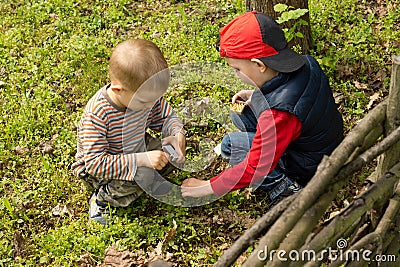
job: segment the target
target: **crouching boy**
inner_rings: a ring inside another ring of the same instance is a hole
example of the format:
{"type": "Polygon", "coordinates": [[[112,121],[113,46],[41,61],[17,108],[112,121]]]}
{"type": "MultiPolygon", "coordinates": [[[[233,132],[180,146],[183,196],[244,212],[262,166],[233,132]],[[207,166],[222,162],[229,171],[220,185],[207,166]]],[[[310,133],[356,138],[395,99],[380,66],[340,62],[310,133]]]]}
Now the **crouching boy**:
{"type": "Polygon", "coordinates": [[[136,199],[142,192],[142,185],[146,184],[153,194],[165,193],[166,180],[158,179],[154,172],[164,170],[169,161],[168,155],[161,150],[161,142],[156,146],[145,130],[149,128],[163,133],[164,138],[162,144],[171,144],[176,150],[179,156],[177,163],[184,161],[185,137],[182,131],[182,125],[172,109],[162,96],[166,92],[169,82],[169,73],[167,63],[159,48],[150,41],[137,39],[125,41],[116,46],[111,56],[109,64],[109,71],[110,83],[99,90],[88,102],[78,126],[78,137],[76,159],[72,167],[73,173],[95,189],[90,201],[90,207],[89,218],[99,222],[105,225],[109,207],[126,207],[136,199]],[[140,180],[141,187],[136,182],[140,180]]]}

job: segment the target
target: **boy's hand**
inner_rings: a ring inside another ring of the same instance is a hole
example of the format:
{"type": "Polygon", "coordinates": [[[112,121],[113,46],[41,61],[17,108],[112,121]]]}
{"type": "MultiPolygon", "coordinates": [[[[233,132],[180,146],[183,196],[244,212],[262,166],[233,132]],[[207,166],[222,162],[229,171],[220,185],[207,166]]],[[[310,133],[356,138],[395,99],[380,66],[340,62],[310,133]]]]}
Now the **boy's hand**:
{"type": "Polygon", "coordinates": [[[154,150],[152,151],[137,153],[136,152],[136,157],[137,165],[139,166],[151,168],[158,170],[161,170],[168,162],[168,156],[162,151],[158,150],[154,150]]]}
{"type": "Polygon", "coordinates": [[[162,141],[162,145],[171,144],[174,148],[178,154],[178,159],[174,162],[179,163],[184,163],[185,159],[186,149],[186,142],[185,135],[181,133],[179,133],[174,136],[169,136],[163,139],[162,141]]]}
{"type": "Polygon", "coordinates": [[[252,90],[242,90],[235,94],[232,99],[232,104],[233,104],[238,100],[246,101],[245,102],[245,104],[248,105],[251,103],[251,97],[254,91],[252,90]]]}
{"type": "Polygon", "coordinates": [[[181,191],[183,197],[201,197],[209,195],[214,194],[214,192],[212,188],[209,180],[205,181],[206,180],[201,180],[194,178],[190,178],[185,180],[184,180],[182,184],[181,191]]]}

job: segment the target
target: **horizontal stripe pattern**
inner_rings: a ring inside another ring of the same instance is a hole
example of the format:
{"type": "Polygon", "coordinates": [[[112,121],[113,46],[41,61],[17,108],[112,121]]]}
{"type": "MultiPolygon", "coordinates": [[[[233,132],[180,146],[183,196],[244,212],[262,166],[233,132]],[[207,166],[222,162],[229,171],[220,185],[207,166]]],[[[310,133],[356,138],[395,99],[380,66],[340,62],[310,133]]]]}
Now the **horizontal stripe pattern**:
{"type": "Polygon", "coordinates": [[[90,99],[78,124],[77,137],[77,151],[74,162],[71,167],[74,174],[79,177],[88,174],[101,180],[107,180],[112,179],[133,181],[137,169],[135,157],[135,153],[146,151],[145,144],[145,133],[148,128],[157,131],[162,132],[163,136],[175,135],[180,132],[183,126],[170,106],[164,98],[158,99],[152,109],[148,110],[133,111],[128,109],[122,111],[116,108],[115,104],[111,103],[106,96],[106,87],[101,89],[90,99]]]}

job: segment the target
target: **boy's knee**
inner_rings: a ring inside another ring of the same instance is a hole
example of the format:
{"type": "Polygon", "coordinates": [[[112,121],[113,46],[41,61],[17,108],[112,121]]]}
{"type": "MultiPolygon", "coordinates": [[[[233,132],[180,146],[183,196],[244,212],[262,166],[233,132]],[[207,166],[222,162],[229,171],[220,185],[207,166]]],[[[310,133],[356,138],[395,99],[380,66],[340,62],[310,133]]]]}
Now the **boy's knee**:
{"type": "Polygon", "coordinates": [[[229,135],[225,135],[222,140],[221,143],[221,151],[222,155],[230,155],[231,153],[231,139],[229,135]]]}

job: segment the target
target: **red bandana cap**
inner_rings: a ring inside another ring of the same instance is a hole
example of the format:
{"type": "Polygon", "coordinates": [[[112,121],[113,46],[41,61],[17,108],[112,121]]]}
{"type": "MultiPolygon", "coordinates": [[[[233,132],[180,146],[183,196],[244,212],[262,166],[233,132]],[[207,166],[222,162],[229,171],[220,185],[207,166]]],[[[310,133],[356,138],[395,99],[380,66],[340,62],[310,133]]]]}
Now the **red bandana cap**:
{"type": "Polygon", "coordinates": [[[224,27],[220,31],[219,51],[221,57],[226,57],[244,59],[249,59],[256,58],[261,60],[267,66],[281,72],[292,72],[302,67],[305,63],[304,57],[298,54],[288,47],[284,33],[277,22],[269,16],[258,12],[247,12],[235,18],[224,27]]]}

